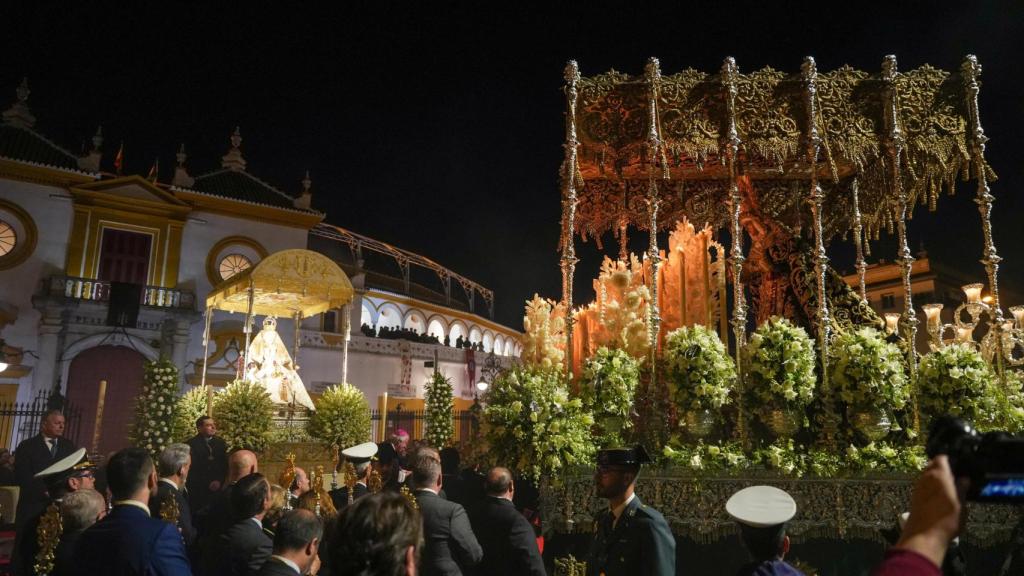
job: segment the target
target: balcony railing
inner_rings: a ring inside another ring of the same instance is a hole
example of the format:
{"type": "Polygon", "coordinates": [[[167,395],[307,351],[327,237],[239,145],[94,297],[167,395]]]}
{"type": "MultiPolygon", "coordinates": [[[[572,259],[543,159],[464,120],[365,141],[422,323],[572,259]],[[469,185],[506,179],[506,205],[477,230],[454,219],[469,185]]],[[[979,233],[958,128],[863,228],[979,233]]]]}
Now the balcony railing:
{"type": "MultiPolygon", "coordinates": [[[[62,296],[66,298],[102,302],[109,302],[111,291],[111,282],[102,280],[59,276],[55,276],[50,278],[49,295],[54,296],[62,296]]],[[[154,286],[141,286],[140,305],[157,308],[194,309],[195,295],[190,291],[154,286]]]]}

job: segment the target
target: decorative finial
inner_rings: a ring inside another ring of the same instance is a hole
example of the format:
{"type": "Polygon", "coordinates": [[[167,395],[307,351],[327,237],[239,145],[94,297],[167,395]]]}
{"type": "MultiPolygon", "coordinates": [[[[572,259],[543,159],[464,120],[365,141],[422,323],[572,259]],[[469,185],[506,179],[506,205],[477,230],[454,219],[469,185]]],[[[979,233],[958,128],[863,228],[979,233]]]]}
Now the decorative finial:
{"type": "Polygon", "coordinates": [[[895,55],[886,55],[883,60],[882,65],[882,76],[883,80],[890,81],[896,80],[895,79],[898,69],[896,57],[895,55]]]}
{"type": "Polygon", "coordinates": [[[306,194],[310,193],[311,182],[309,170],[307,169],[305,173],[305,177],[302,181],[303,189],[303,193],[306,194]]]}
{"type": "Polygon", "coordinates": [[[564,75],[566,83],[572,85],[577,83],[581,78],[578,65],[575,60],[569,60],[565,68],[564,75]]]}
{"type": "Polygon", "coordinates": [[[185,149],[185,144],[181,143],[178,151],[176,154],[176,158],[178,167],[184,167],[185,162],[187,158],[187,155],[185,149]]]}
{"type": "Polygon", "coordinates": [[[31,92],[28,85],[28,81],[26,76],[22,81],[16,90],[17,100],[10,108],[3,113],[3,123],[6,125],[21,128],[29,129],[33,127],[36,119],[29,109],[27,104],[27,100],[31,92]]]}
{"type": "Polygon", "coordinates": [[[801,66],[801,71],[803,81],[808,81],[817,75],[817,71],[815,59],[810,56],[806,56],[801,66]]]}
{"type": "Polygon", "coordinates": [[[974,55],[967,55],[964,60],[963,64],[961,66],[961,71],[968,82],[974,81],[977,77],[981,75],[982,67],[979,63],[977,57],[974,55]]]}
{"type": "Polygon", "coordinates": [[[311,180],[308,168],[302,181],[303,190],[300,196],[294,199],[293,203],[296,208],[303,209],[310,209],[312,193],[311,188],[312,181],[311,180]]]}
{"type": "Polygon", "coordinates": [[[98,126],[98,127],[96,132],[92,139],[94,150],[100,150],[102,146],[103,140],[102,129],[102,125],[98,126]]]}
{"type": "Polygon", "coordinates": [[[222,167],[236,171],[244,171],[246,166],[246,162],[243,157],[240,147],[242,140],[239,127],[237,125],[230,139],[232,146],[226,155],[222,157],[222,167]]]}
{"type": "Polygon", "coordinates": [[[90,172],[99,172],[102,155],[101,148],[103,143],[102,126],[98,126],[97,130],[92,138],[93,148],[86,154],[78,159],[77,163],[80,169],[90,172]]]}
{"type": "Polygon", "coordinates": [[[649,57],[645,66],[645,71],[648,81],[657,81],[661,79],[660,64],[659,58],[654,57],[649,57]]]}
{"type": "Polygon", "coordinates": [[[176,155],[177,164],[174,175],[171,182],[172,186],[187,188],[191,187],[194,183],[194,179],[189,175],[185,164],[187,157],[185,150],[185,144],[182,142],[176,155]]]}

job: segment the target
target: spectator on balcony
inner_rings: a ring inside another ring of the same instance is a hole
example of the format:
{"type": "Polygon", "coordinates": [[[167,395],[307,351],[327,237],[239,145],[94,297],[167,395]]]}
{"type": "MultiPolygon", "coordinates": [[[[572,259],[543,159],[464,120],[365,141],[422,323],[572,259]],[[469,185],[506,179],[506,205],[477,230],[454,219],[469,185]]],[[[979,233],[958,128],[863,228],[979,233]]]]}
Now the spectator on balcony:
{"type": "Polygon", "coordinates": [[[464,347],[464,341],[462,336],[461,335],[456,339],[455,346],[455,347],[460,349],[464,347]]]}

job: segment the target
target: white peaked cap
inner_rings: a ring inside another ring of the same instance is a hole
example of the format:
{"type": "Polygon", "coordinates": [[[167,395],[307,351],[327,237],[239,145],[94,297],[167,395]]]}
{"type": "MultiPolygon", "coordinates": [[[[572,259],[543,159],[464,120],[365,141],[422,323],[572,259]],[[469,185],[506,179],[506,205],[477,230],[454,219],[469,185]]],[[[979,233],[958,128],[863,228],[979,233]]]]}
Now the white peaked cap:
{"type": "Polygon", "coordinates": [[[367,442],[344,449],[342,452],[346,459],[353,461],[364,461],[369,459],[376,455],[378,448],[377,444],[373,442],[367,442]]]}
{"type": "Polygon", "coordinates": [[[797,509],[796,502],[787,492],[774,487],[761,485],[749,487],[739,491],[730,497],[726,504],[726,511],[733,519],[742,524],[756,528],[770,527],[783,524],[795,516],[797,509]]]}
{"type": "Polygon", "coordinates": [[[34,478],[43,478],[70,470],[82,460],[86,454],[86,448],[79,448],[78,450],[53,464],[45,469],[35,474],[34,478]]]}

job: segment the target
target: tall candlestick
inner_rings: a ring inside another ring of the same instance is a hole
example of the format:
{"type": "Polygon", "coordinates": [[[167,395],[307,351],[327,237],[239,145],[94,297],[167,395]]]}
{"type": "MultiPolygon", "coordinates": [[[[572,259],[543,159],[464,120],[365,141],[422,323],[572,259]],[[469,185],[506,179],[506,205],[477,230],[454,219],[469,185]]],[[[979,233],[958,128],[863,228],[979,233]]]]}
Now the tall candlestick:
{"type": "Polygon", "coordinates": [[[100,380],[97,405],[94,426],[92,444],[92,453],[99,453],[99,445],[101,434],[107,383],[107,380],[100,380]]]}
{"type": "Polygon", "coordinates": [[[943,308],[943,304],[940,303],[924,304],[922,308],[926,316],[928,327],[933,329],[936,328],[941,328],[941,312],[943,308]]]}
{"type": "Polygon", "coordinates": [[[973,283],[971,284],[965,285],[961,288],[964,291],[967,302],[971,304],[975,304],[981,302],[981,293],[984,285],[980,283],[973,283]]]}
{"type": "Polygon", "coordinates": [[[887,332],[891,333],[895,333],[898,329],[898,325],[901,315],[902,314],[896,313],[885,313],[884,316],[886,324],[886,328],[887,332]]]}

